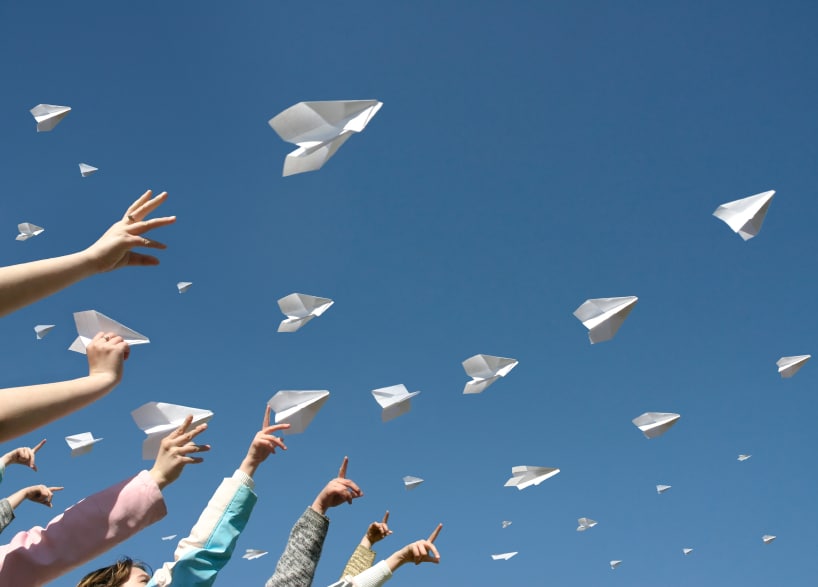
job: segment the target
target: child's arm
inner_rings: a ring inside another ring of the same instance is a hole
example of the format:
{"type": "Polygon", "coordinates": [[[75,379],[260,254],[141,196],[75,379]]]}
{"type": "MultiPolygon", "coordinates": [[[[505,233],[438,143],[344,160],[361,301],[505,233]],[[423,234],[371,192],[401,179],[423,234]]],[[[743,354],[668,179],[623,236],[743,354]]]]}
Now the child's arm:
{"type": "Polygon", "coordinates": [[[372,522],[358,545],[348,561],[342,573],[341,577],[357,575],[372,566],[376,557],[376,552],[372,551],[372,546],[376,543],[392,533],[388,526],[389,510],[384,515],[382,522],[372,522]]]}
{"type": "Polygon", "coordinates": [[[9,496],[8,498],[0,500],[0,533],[11,523],[14,518],[14,511],[23,501],[27,499],[31,501],[52,507],[51,501],[53,496],[53,492],[62,490],[64,487],[48,487],[44,485],[36,485],[21,489],[9,496]]]}

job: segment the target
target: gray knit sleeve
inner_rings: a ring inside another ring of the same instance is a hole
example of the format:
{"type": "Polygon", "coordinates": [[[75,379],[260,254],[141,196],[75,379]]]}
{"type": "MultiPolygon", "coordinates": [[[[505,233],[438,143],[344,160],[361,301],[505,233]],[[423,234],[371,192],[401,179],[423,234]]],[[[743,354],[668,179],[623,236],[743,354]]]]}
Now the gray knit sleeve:
{"type": "Polygon", "coordinates": [[[329,519],[308,507],[305,512],[296,523],[291,532],[284,552],[278,561],[275,572],[266,583],[264,587],[311,587],[314,575],[321,553],[323,544],[328,531],[329,519]]]}
{"type": "Polygon", "coordinates": [[[0,532],[2,532],[11,522],[14,518],[14,512],[8,499],[2,499],[0,502],[0,532]]]}

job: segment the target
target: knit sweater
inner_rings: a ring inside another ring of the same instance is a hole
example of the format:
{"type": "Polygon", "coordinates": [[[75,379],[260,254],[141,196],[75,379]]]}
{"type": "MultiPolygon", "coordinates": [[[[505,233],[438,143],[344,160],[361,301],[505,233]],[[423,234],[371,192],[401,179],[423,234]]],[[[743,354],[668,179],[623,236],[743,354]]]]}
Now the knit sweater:
{"type": "Polygon", "coordinates": [[[311,587],[316,568],[329,527],[329,519],[308,507],[292,529],[285,549],[277,564],[275,572],[266,582],[265,587],[311,587]]]}
{"type": "Polygon", "coordinates": [[[341,576],[342,579],[347,576],[355,576],[370,568],[374,563],[376,556],[376,552],[359,544],[351,556],[346,565],[341,576]]]}

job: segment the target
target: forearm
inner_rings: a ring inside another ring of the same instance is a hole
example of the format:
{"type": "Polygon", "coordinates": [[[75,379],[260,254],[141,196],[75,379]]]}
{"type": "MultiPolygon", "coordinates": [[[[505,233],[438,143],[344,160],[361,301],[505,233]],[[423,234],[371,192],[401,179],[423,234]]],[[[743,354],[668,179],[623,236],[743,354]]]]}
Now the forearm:
{"type": "Polygon", "coordinates": [[[296,523],[291,532],[284,552],[278,562],[274,575],[266,582],[266,587],[309,587],[312,583],[315,571],[329,526],[329,519],[308,508],[296,523]]]}
{"type": "Polygon", "coordinates": [[[20,436],[73,412],[91,403],[111,391],[117,383],[115,377],[109,374],[97,373],[84,377],[67,381],[4,389],[0,391],[0,442],[4,442],[20,436]]]}
{"type": "Polygon", "coordinates": [[[0,500],[0,533],[11,523],[11,521],[15,518],[13,508],[10,503],[8,499],[0,500]]]}
{"type": "Polygon", "coordinates": [[[34,302],[51,295],[97,272],[94,266],[92,258],[83,251],[63,256],[0,268],[0,316],[6,315],[34,302]]]}
{"type": "Polygon", "coordinates": [[[356,576],[372,566],[375,560],[377,554],[371,548],[369,540],[365,537],[357,547],[348,561],[342,573],[341,578],[348,576],[356,576]]]}
{"type": "Polygon", "coordinates": [[[27,489],[24,488],[10,495],[6,499],[10,506],[13,510],[17,508],[26,498],[27,493],[27,489]]]}

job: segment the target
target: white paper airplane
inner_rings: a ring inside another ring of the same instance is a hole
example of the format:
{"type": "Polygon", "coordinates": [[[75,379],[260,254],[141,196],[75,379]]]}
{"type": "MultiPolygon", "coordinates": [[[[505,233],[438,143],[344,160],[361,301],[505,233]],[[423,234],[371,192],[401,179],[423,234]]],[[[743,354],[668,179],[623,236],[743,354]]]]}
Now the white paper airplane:
{"type": "Polygon", "coordinates": [[[186,292],[191,287],[193,283],[191,282],[178,282],[177,285],[177,289],[179,294],[182,294],[186,292]]]}
{"type": "Polygon", "coordinates": [[[487,355],[479,354],[466,359],[462,364],[467,374],[474,379],[466,383],[463,394],[475,394],[483,392],[485,389],[498,379],[507,375],[519,362],[514,359],[487,355]]]}
{"type": "Polygon", "coordinates": [[[790,378],[798,372],[811,357],[810,354],[805,355],[781,357],[777,362],[778,370],[782,378],[790,378]]]}
{"type": "Polygon", "coordinates": [[[283,169],[283,177],[320,169],[353,134],[363,131],[366,126],[384,104],[376,100],[355,100],[353,101],[332,101],[300,102],[288,108],[269,120],[269,124],[284,141],[298,145],[299,148],[287,155],[283,169]]]}
{"type": "Polygon", "coordinates": [[[293,293],[278,300],[278,304],[282,313],[288,317],[279,324],[278,332],[295,332],[315,317],[320,316],[334,304],[333,300],[299,293],[293,293]]]}
{"type": "Polygon", "coordinates": [[[116,335],[120,336],[131,346],[150,343],[147,337],[94,310],[88,310],[74,313],[74,318],[77,330],[79,336],[74,341],[68,349],[86,355],[86,348],[96,334],[100,332],[112,332],[116,335]]]}
{"type": "Polygon", "coordinates": [[[751,458],[752,455],[744,454],[739,454],[737,460],[742,462],[747,460],[747,459],[751,458]]]}
{"type": "Polygon", "coordinates": [[[597,526],[598,522],[589,518],[582,517],[578,519],[578,526],[576,530],[579,532],[583,532],[590,528],[597,526]]]}
{"type": "Polygon", "coordinates": [[[692,548],[683,548],[682,551],[684,555],[686,555],[690,554],[693,550],[692,548]]]}
{"type": "Polygon", "coordinates": [[[410,490],[414,489],[425,481],[421,478],[410,476],[404,476],[403,480],[406,490],[410,490]]]}
{"type": "Polygon", "coordinates": [[[771,190],[741,199],[722,204],[716,209],[713,215],[725,222],[733,231],[739,234],[744,242],[756,236],[761,229],[762,225],[775,191],[771,190]]]}
{"type": "Polygon", "coordinates": [[[555,468],[532,466],[514,466],[512,469],[512,477],[507,480],[504,486],[516,486],[518,490],[522,490],[532,485],[538,485],[544,481],[556,475],[560,472],[560,468],[555,468]]]}
{"type": "Polygon", "coordinates": [[[665,492],[671,488],[673,486],[669,485],[665,485],[659,484],[660,485],[656,485],[656,488],[657,494],[661,494],[665,492]]]}
{"type": "Polygon", "coordinates": [[[56,325],[35,325],[34,329],[37,339],[39,340],[45,337],[56,325]]]}
{"type": "Polygon", "coordinates": [[[172,534],[174,535],[169,535],[161,537],[161,540],[164,541],[168,541],[172,540],[177,537],[177,534],[172,534]]]}
{"type": "Polygon", "coordinates": [[[764,535],[762,538],[764,544],[768,544],[775,540],[777,536],[771,535],[764,535]]]}
{"type": "Polygon", "coordinates": [[[607,341],[613,338],[637,302],[639,297],[633,296],[622,297],[589,299],[579,306],[573,313],[589,331],[589,337],[591,344],[607,341]]]}
{"type": "Polygon", "coordinates": [[[84,163],[79,163],[79,167],[82,178],[87,177],[92,174],[99,170],[98,168],[84,163]]]}
{"type": "Polygon", "coordinates": [[[303,432],[329,397],[330,392],[326,390],[307,390],[301,391],[284,390],[277,392],[267,403],[275,413],[275,423],[289,423],[291,428],[279,431],[283,434],[294,434],[303,432]]]}
{"type": "Polygon", "coordinates": [[[509,553],[496,554],[492,554],[491,557],[494,560],[508,560],[518,554],[518,552],[507,552],[509,553]]]}
{"type": "Polygon", "coordinates": [[[44,132],[52,130],[71,110],[71,107],[46,104],[40,104],[29,110],[37,123],[37,132],[44,132]]]}
{"type": "Polygon", "coordinates": [[[268,551],[253,549],[246,549],[245,553],[241,558],[248,560],[252,560],[260,558],[269,553],[268,551]]]}
{"type": "Polygon", "coordinates": [[[24,241],[34,236],[36,236],[44,232],[44,228],[38,226],[31,223],[21,223],[17,225],[19,234],[15,237],[17,241],[24,241]]]}
{"type": "Polygon", "coordinates": [[[620,560],[611,560],[609,564],[610,564],[610,567],[612,570],[617,568],[623,562],[620,560]]]}
{"type": "Polygon", "coordinates": [[[188,415],[192,415],[193,419],[190,428],[194,428],[200,424],[210,421],[214,415],[212,411],[208,410],[161,402],[149,402],[134,410],[131,414],[137,426],[146,433],[147,437],[143,443],[142,452],[142,459],[147,460],[155,459],[158,453],[162,439],[180,426],[188,415]]]}
{"type": "Polygon", "coordinates": [[[511,521],[504,521],[506,520],[502,521],[502,528],[504,529],[513,524],[512,523],[511,521]]]}
{"type": "Polygon", "coordinates": [[[71,450],[71,456],[74,457],[89,453],[92,449],[94,444],[104,439],[101,438],[94,438],[92,432],[86,432],[65,437],[65,440],[71,450]]]}
{"type": "Polygon", "coordinates": [[[662,435],[674,425],[681,416],[675,413],[647,412],[633,419],[632,423],[640,429],[646,438],[651,439],[662,435]]]}
{"type": "Polygon", "coordinates": [[[410,393],[403,384],[400,384],[376,389],[372,391],[373,396],[382,408],[382,421],[386,422],[410,411],[411,407],[410,399],[420,393],[420,391],[410,393]]]}

